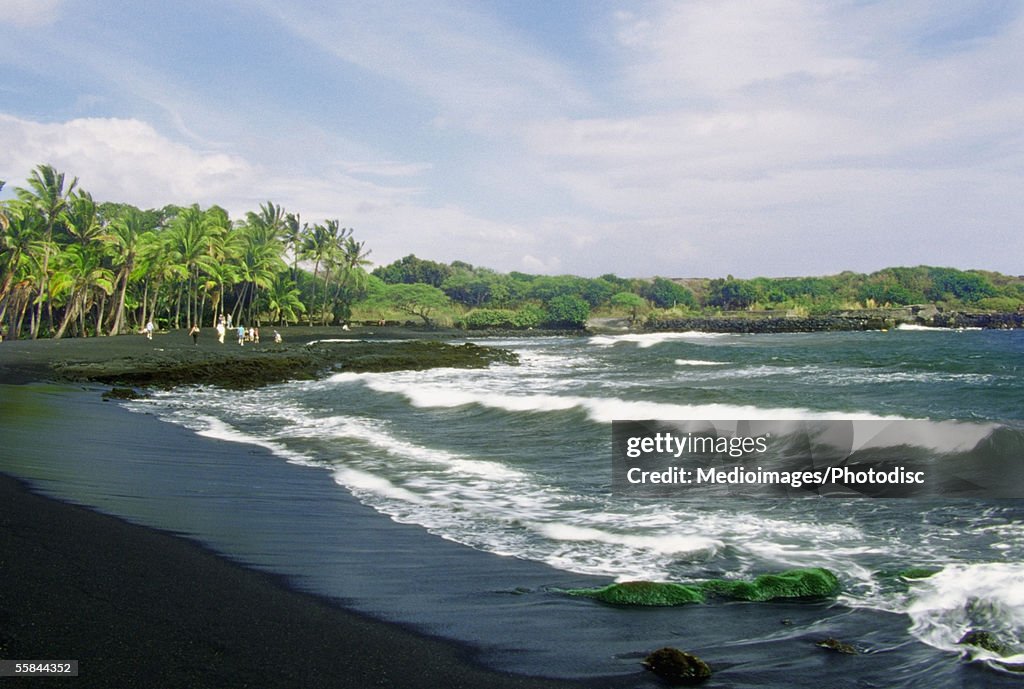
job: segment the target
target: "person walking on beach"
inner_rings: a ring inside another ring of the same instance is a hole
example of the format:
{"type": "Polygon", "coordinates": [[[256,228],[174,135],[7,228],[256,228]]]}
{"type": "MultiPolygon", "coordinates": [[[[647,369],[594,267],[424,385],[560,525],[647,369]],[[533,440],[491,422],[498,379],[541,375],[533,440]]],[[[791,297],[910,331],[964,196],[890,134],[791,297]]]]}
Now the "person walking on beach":
{"type": "Polygon", "coordinates": [[[198,337],[200,333],[200,328],[194,323],[189,331],[189,335],[193,338],[194,345],[197,345],[198,341],[198,337]]]}
{"type": "Polygon", "coordinates": [[[246,330],[243,325],[239,325],[237,329],[238,342],[240,346],[244,346],[244,343],[246,335],[246,330]]]}
{"type": "Polygon", "coordinates": [[[145,326],[145,333],[148,340],[152,340],[155,327],[153,322],[150,319],[145,326]]]}

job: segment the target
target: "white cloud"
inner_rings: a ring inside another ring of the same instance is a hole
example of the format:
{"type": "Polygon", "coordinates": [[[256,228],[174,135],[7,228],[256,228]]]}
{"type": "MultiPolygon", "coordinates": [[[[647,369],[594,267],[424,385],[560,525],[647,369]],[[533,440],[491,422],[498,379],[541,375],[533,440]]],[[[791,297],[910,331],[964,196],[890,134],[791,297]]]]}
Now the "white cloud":
{"type": "MultiPolygon", "coordinates": [[[[313,224],[332,217],[355,229],[357,238],[366,240],[376,262],[387,263],[409,253],[442,260],[464,259],[488,267],[501,262],[504,269],[522,268],[518,258],[525,248],[538,248],[539,237],[515,224],[485,219],[453,204],[433,206],[419,203],[420,189],[371,183],[340,171],[321,171],[318,175],[281,174],[237,155],[199,150],[171,140],[140,120],[109,118],[79,119],[61,123],[42,123],[0,114],[0,149],[6,152],[0,163],[0,179],[8,180],[6,191],[22,185],[36,164],[48,163],[80,181],[80,186],[100,201],[126,202],[146,209],[172,204],[222,205],[236,219],[269,199],[313,224]]],[[[399,177],[416,173],[420,168],[387,161],[368,161],[358,166],[361,171],[391,172],[399,177]]]]}
{"type": "Polygon", "coordinates": [[[35,165],[47,163],[81,179],[84,186],[100,198],[134,203],[143,206],[161,206],[168,203],[212,203],[227,192],[252,179],[256,172],[245,160],[223,153],[204,153],[166,139],[147,124],[138,120],[107,118],[78,119],[63,123],[41,123],[0,114],[0,148],[5,150],[2,173],[12,180],[24,179],[35,165]]]}
{"type": "Polygon", "coordinates": [[[55,22],[59,17],[63,0],[0,0],[0,24],[7,23],[23,27],[41,26],[55,22]]]}
{"type": "Polygon", "coordinates": [[[795,0],[699,0],[685,3],[659,3],[649,15],[639,18],[629,14],[620,15],[619,43],[637,53],[638,59],[630,69],[630,75],[643,95],[648,98],[697,99],[709,96],[721,97],[733,91],[761,83],[796,78],[833,78],[862,72],[870,68],[870,62],[845,53],[843,36],[827,19],[821,5],[795,0]]]}
{"type": "Polygon", "coordinates": [[[382,263],[412,252],[436,260],[460,259],[503,270],[651,275],[790,273],[876,268],[889,263],[939,262],[1010,270],[1024,248],[1014,232],[1024,221],[1016,196],[1024,175],[1024,73],[1019,69],[1024,41],[1023,15],[937,6],[925,0],[897,3],[820,3],[801,0],[653,2],[632,4],[630,12],[579,29],[569,68],[479,6],[353,1],[341,9],[319,4],[242,0],[227,8],[257,8],[282,28],[296,54],[314,52],[318,71],[361,86],[394,109],[361,111],[358,99],[337,123],[309,117],[308,103],[256,92],[245,102],[210,97],[172,64],[127,59],[135,48],[52,37],[24,41],[80,67],[83,93],[101,93],[110,112],[131,112],[136,119],[93,119],[50,124],[8,117],[0,121],[0,176],[16,187],[35,164],[52,161],[100,197],[152,206],[168,203],[221,203],[236,216],[270,198],[311,222],[334,216],[355,229],[382,263]]]}
{"type": "Polygon", "coordinates": [[[1018,126],[1024,115],[1024,81],[1018,68],[1024,37],[1021,19],[996,25],[981,38],[957,43],[956,51],[923,49],[907,37],[935,18],[919,5],[895,21],[872,6],[833,5],[786,0],[752,3],[717,0],[713,2],[655,3],[651,12],[622,14],[616,17],[623,64],[617,89],[633,98],[612,114],[597,118],[558,117],[537,120],[528,128],[525,141],[546,181],[561,188],[594,218],[604,215],[611,220],[596,225],[610,241],[623,236],[639,238],[651,251],[650,272],[681,274],[814,273],[827,263],[834,269],[872,269],[895,263],[938,262],[1018,270],[1002,259],[1010,230],[1024,220],[1011,190],[1024,182],[1024,141],[1018,126]]]}

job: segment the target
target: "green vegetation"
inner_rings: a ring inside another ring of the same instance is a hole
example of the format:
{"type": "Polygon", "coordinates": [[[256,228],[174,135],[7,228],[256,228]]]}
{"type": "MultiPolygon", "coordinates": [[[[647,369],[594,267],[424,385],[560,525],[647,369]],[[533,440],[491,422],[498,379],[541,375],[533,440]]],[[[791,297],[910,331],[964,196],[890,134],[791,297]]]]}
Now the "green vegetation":
{"type": "Polygon", "coordinates": [[[835,595],[839,590],[839,582],[835,574],[825,568],[806,568],[791,570],[777,574],[768,574],[759,576],[751,582],[735,580],[712,580],[704,583],[702,588],[709,593],[732,599],[751,601],[764,601],[795,598],[821,598],[835,595]]]}
{"type": "Polygon", "coordinates": [[[669,606],[703,602],[708,595],[729,599],[761,602],[775,600],[825,598],[835,596],[841,587],[835,573],[823,568],[804,568],[791,570],[776,574],[761,575],[752,581],[715,579],[687,584],[641,581],[614,583],[598,589],[569,589],[568,594],[593,598],[606,603],[624,605],[669,606]]]}
{"type": "Polygon", "coordinates": [[[220,207],[176,206],[145,210],[118,203],[98,203],[72,179],[48,165],[39,165],[11,200],[0,201],[0,330],[8,337],[118,334],[140,330],[149,319],[162,329],[214,325],[220,316],[230,314],[235,322],[256,325],[294,323],[338,325],[352,321],[411,323],[478,330],[551,328],[565,330],[582,329],[591,317],[628,318],[632,324],[729,313],[813,316],[845,311],[930,304],[946,311],[1012,313],[1024,309],[1024,278],[991,272],[927,266],[889,268],[869,274],[847,272],[832,276],[788,278],[630,279],[608,274],[595,278],[504,273],[458,261],[449,264],[408,256],[367,273],[369,249],[336,219],[310,225],[270,201],[237,220],[220,207]]]}
{"type": "Polygon", "coordinates": [[[589,597],[609,604],[618,605],[669,606],[704,602],[705,596],[700,586],[688,585],[666,582],[632,581],[611,584],[597,589],[575,589],[568,591],[571,595],[589,597]]]}
{"type": "Polygon", "coordinates": [[[369,277],[366,272],[368,250],[335,220],[310,226],[271,202],[233,222],[224,209],[170,206],[144,211],[126,204],[96,202],[89,193],[47,164],[34,169],[24,188],[15,188],[16,198],[0,203],[0,327],[6,336],[95,335],[137,331],[150,319],[160,328],[181,328],[194,323],[211,327],[221,315],[230,314],[237,323],[296,322],[303,317],[311,324],[344,323],[354,301],[364,297],[369,277]],[[298,267],[300,260],[313,265],[312,274],[298,267]]]}

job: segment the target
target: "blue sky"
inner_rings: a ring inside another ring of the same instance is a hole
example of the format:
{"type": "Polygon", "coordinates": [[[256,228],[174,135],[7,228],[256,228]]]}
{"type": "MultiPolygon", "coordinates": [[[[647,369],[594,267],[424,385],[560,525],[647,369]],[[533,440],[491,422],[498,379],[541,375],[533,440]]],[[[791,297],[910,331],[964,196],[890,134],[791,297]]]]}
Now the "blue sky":
{"type": "Polygon", "coordinates": [[[236,0],[147,3],[100,0],[0,0],[0,178],[18,187],[36,164],[48,162],[75,177],[97,198],[148,206],[220,203],[236,218],[269,199],[311,222],[336,217],[372,249],[371,259],[383,264],[409,253],[441,261],[461,260],[505,271],[637,276],[807,275],[925,263],[1023,274],[1024,238],[1024,4],[1017,2],[730,0],[653,1],[331,2],[236,0]]]}

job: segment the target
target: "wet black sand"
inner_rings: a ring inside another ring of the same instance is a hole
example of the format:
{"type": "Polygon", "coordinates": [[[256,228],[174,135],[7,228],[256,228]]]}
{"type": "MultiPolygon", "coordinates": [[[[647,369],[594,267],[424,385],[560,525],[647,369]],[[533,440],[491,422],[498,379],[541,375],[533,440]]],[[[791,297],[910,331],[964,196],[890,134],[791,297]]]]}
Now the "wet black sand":
{"type": "Polygon", "coordinates": [[[344,610],[320,598],[290,590],[281,579],[247,569],[220,558],[190,541],[30,493],[22,483],[0,474],[0,652],[0,657],[11,659],[78,659],[80,676],[72,679],[4,678],[3,686],[156,687],[566,687],[574,683],[513,677],[483,670],[470,662],[464,649],[344,610]]]}

